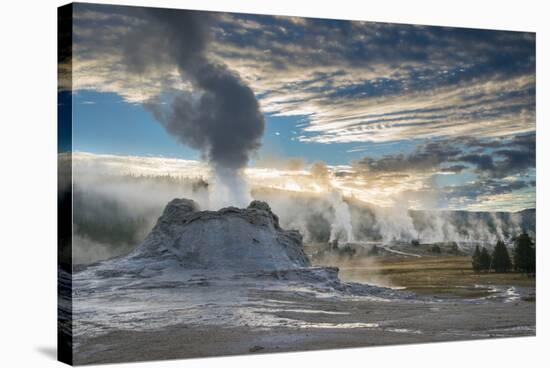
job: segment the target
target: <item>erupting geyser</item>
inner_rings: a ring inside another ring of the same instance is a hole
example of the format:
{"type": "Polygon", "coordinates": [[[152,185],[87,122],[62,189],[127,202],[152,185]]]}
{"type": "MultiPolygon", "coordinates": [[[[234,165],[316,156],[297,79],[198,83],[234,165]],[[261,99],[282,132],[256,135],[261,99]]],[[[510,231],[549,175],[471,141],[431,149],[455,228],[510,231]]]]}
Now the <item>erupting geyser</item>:
{"type": "Polygon", "coordinates": [[[166,130],[180,142],[192,148],[200,150],[205,160],[209,163],[212,170],[212,188],[209,208],[215,208],[231,205],[245,206],[250,200],[250,191],[241,173],[249,161],[250,154],[259,148],[265,127],[265,121],[254,92],[237,74],[218,61],[209,60],[207,49],[211,36],[210,31],[212,16],[206,13],[180,10],[176,13],[165,9],[148,9],[142,16],[147,22],[127,36],[124,61],[129,69],[136,73],[149,73],[164,68],[175,67],[187,89],[149,100],[144,105],[163,126],[166,130]]]}
{"type": "Polygon", "coordinates": [[[331,225],[330,242],[338,241],[345,243],[350,243],[354,242],[353,229],[351,223],[351,216],[348,204],[342,199],[342,195],[338,192],[334,191],[329,196],[331,204],[334,209],[334,215],[335,219],[331,225]]]}

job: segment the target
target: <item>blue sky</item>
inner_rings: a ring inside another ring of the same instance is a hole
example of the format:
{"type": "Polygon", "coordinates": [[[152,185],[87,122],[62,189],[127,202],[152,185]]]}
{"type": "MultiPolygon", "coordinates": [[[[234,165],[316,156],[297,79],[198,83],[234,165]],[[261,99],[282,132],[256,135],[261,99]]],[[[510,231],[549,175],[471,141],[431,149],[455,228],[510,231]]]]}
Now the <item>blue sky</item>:
{"type": "MultiPolygon", "coordinates": [[[[181,158],[186,159],[201,159],[201,153],[177,142],[155,119],[151,113],[140,104],[126,102],[116,93],[101,93],[91,90],[83,90],[74,95],[73,150],[102,154],[110,154],[181,158]]],[[[373,156],[379,156],[397,151],[407,153],[414,147],[415,141],[406,141],[390,142],[382,145],[369,142],[359,144],[352,142],[346,143],[323,144],[314,142],[302,143],[297,138],[302,126],[308,122],[307,116],[279,116],[266,114],[266,131],[262,138],[262,144],[257,157],[269,156],[286,157],[300,157],[309,163],[321,160],[330,165],[343,165],[363,157],[366,150],[373,156]]]]}
{"type": "MultiPolygon", "coordinates": [[[[242,141],[245,163],[250,166],[266,165],[270,157],[281,161],[301,159],[305,169],[318,160],[331,165],[331,174],[340,185],[370,194],[391,196],[394,202],[422,203],[422,207],[516,210],[535,206],[535,35],[530,33],[287,17],[163,10],[78,3],[75,9],[73,76],[74,107],[73,150],[103,154],[171,157],[215,162],[216,143],[224,147],[225,137],[242,141]],[[232,84],[227,96],[200,78],[213,71],[232,84]],[[210,119],[212,110],[232,114],[207,122],[222,131],[207,133],[199,116],[210,119]],[[224,105],[224,101],[238,101],[242,97],[243,107],[224,105]],[[264,119],[249,120],[257,107],[264,119]],[[243,120],[237,131],[224,130],[243,120]],[[203,106],[211,96],[218,105],[203,106]]],[[[238,150],[240,142],[227,147],[238,150]]]]}

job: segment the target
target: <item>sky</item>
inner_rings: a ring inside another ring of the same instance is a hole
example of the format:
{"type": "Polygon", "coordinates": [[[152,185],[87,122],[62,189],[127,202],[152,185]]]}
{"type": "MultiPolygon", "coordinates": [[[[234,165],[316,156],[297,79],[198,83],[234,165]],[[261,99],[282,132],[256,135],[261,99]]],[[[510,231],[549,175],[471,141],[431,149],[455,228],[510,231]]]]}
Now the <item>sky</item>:
{"type": "MultiPolygon", "coordinates": [[[[516,210],[535,207],[535,34],[530,33],[259,15],[173,11],[162,23],[146,9],[77,3],[74,14],[72,74],[73,106],[73,151],[89,153],[82,157],[105,162],[106,158],[126,157],[129,168],[137,160],[159,157],[215,163],[214,154],[194,129],[202,122],[192,113],[203,96],[211,91],[200,81],[203,64],[235,81],[243,90],[217,89],[218,98],[238,101],[237,92],[251,90],[265,125],[252,134],[244,156],[249,176],[259,180],[253,173],[269,170],[277,181],[290,180],[284,187],[303,187],[303,181],[291,182],[298,176],[308,177],[309,166],[320,160],[328,165],[333,185],[348,195],[383,206],[404,206],[421,209],[516,210]],[[179,115],[166,117],[171,107],[179,115]]],[[[233,119],[247,119],[245,113],[255,113],[249,109],[230,108],[235,114],[226,116],[228,130],[220,139],[247,135],[246,129],[230,129],[233,119]]]]}

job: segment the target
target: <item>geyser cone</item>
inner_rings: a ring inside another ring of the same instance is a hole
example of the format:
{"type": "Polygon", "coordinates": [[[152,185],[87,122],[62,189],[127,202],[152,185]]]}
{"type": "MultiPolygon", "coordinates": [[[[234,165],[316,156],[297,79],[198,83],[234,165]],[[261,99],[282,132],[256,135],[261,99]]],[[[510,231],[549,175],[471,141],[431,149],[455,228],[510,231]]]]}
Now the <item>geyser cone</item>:
{"type": "Polygon", "coordinates": [[[156,262],[176,263],[187,269],[231,270],[240,272],[286,270],[311,266],[309,261],[303,250],[302,237],[298,231],[281,229],[278,218],[271,210],[267,203],[253,200],[245,210],[233,207],[224,208],[218,211],[200,211],[194,201],[186,199],[173,199],[166,207],[153,230],[142,244],[128,256],[132,259],[147,259],[147,263],[156,262]]]}

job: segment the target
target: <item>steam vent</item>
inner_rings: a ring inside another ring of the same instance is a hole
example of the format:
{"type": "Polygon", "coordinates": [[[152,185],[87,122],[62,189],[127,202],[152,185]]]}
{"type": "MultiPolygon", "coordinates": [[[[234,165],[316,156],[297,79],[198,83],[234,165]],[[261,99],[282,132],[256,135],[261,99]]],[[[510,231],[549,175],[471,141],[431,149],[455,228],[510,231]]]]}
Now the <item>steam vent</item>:
{"type": "Polygon", "coordinates": [[[188,199],[175,199],[168,203],[154,228],[142,244],[129,255],[129,259],[135,260],[142,259],[177,262],[186,269],[211,269],[244,272],[260,270],[264,271],[287,270],[311,266],[304,252],[301,234],[295,230],[284,230],[279,225],[278,217],[273,213],[267,203],[253,200],[245,210],[233,207],[224,208],[218,211],[200,211],[196,202],[188,199]]]}

